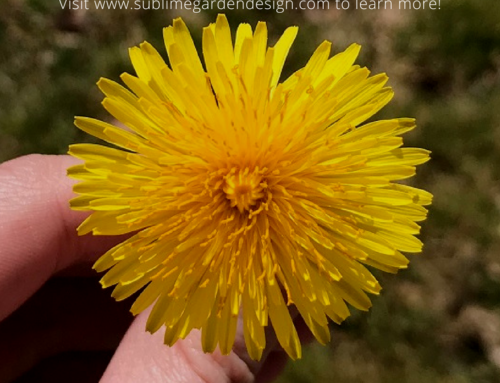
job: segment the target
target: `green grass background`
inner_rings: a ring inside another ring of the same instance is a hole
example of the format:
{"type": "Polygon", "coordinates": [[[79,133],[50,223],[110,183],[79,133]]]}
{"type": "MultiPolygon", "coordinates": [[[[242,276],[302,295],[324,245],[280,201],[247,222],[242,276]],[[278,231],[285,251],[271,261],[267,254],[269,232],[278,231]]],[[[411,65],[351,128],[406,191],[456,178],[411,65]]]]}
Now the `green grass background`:
{"type": "MultiPolygon", "coordinates": [[[[395,276],[376,273],[385,288],[368,314],[355,312],[342,326],[332,326],[332,343],[325,347],[315,344],[306,347],[302,361],[290,363],[279,383],[393,383],[473,383],[500,382],[500,48],[500,8],[497,0],[442,0],[440,11],[336,11],[332,3],[329,11],[288,11],[281,14],[252,11],[233,11],[227,13],[233,28],[242,20],[254,24],[259,20],[268,21],[272,43],[288,25],[300,25],[300,32],[286,65],[286,74],[302,66],[318,44],[325,39],[332,41],[334,51],[340,51],[354,41],[364,45],[358,62],[375,72],[387,72],[397,97],[377,117],[416,117],[420,128],[405,137],[407,145],[423,147],[432,150],[432,161],[420,167],[414,184],[430,191],[436,196],[421,236],[425,244],[424,253],[410,257],[411,267],[395,276]]],[[[74,114],[109,119],[100,105],[101,96],[94,83],[102,76],[117,80],[120,73],[132,70],[126,48],[147,40],[163,51],[161,28],[171,23],[172,18],[183,15],[199,46],[202,27],[214,20],[216,12],[116,11],[62,12],[58,0],[3,0],[0,4],[0,162],[28,153],[66,153],[69,143],[95,141],[72,126],[74,114]]]]}

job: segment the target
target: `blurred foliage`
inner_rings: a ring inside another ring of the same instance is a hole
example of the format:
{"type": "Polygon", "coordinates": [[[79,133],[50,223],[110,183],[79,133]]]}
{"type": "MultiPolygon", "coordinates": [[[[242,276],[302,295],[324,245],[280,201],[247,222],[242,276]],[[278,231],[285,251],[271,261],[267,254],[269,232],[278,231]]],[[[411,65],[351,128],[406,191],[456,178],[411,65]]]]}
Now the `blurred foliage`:
{"type": "Polygon", "coordinates": [[[492,1],[475,2],[467,0],[447,1],[441,12],[427,12],[414,19],[410,28],[406,28],[396,42],[397,52],[406,55],[411,59],[417,70],[414,74],[422,86],[433,93],[437,88],[446,91],[458,86],[465,86],[472,81],[481,78],[485,72],[494,70],[498,64],[500,49],[500,28],[498,4],[492,1]],[[413,44],[406,44],[410,40],[413,44]]]}
{"type": "MultiPolygon", "coordinates": [[[[500,383],[500,183],[500,14],[497,0],[442,0],[440,11],[336,11],[288,11],[282,14],[234,11],[228,15],[233,27],[242,22],[269,21],[271,43],[290,24],[300,25],[301,30],[285,68],[286,75],[303,65],[315,47],[324,39],[332,40],[336,52],[356,41],[364,46],[359,62],[375,71],[388,71],[397,98],[377,117],[417,116],[420,128],[406,137],[407,144],[432,150],[433,161],[421,167],[414,183],[433,192],[436,197],[428,220],[423,226],[424,255],[411,256],[411,267],[396,277],[376,273],[385,289],[368,314],[355,312],[343,325],[332,327],[333,342],[325,347],[316,344],[306,347],[303,360],[289,364],[279,383],[422,383],[500,383]]],[[[127,55],[127,48],[146,40],[162,50],[161,29],[181,13],[162,11],[110,11],[62,12],[57,0],[4,0],[0,5],[0,162],[27,153],[65,153],[69,143],[94,140],[72,126],[73,115],[83,115],[109,119],[99,105],[101,97],[94,83],[102,76],[117,80],[120,73],[132,70],[127,55]]],[[[201,27],[214,19],[216,12],[195,14],[182,12],[200,46],[201,27]]]]}

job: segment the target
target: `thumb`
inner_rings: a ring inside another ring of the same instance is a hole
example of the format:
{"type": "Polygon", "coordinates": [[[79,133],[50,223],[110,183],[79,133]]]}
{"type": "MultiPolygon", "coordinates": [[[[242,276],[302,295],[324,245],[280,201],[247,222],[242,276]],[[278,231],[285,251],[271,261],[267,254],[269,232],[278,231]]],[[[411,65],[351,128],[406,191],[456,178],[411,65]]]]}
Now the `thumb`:
{"type": "MultiPolygon", "coordinates": [[[[264,357],[258,362],[251,360],[245,352],[243,332],[238,330],[233,351],[227,356],[221,355],[217,350],[212,354],[204,353],[201,349],[201,332],[195,329],[183,340],[177,341],[171,348],[163,343],[164,331],[163,328],[153,334],[147,333],[145,329],[149,310],[139,315],[133,323],[124,337],[102,378],[100,383],[133,383],[137,382],[160,383],[179,383],[183,382],[198,383],[247,383],[254,382],[257,376],[272,376],[283,369],[286,358],[273,352],[264,353],[264,357]],[[267,355],[271,355],[275,363],[266,363],[267,355]]],[[[269,336],[269,350],[274,349],[277,343],[275,337],[269,336]]]]}

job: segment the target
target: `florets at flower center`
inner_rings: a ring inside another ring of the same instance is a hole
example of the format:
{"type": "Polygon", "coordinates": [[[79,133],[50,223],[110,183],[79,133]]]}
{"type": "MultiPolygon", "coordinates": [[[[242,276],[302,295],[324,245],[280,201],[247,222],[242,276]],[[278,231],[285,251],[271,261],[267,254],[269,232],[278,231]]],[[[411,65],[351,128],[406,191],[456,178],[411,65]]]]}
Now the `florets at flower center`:
{"type": "Polygon", "coordinates": [[[230,202],[230,207],[237,207],[240,213],[250,210],[251,207],[256,205],[259,200],[264,197],[262,176],[258,168],[252,171],[248,168],[238,170],[233,168],[231,172],[224,177],[225,181],[223,188],[227,198],[230,202]]]}

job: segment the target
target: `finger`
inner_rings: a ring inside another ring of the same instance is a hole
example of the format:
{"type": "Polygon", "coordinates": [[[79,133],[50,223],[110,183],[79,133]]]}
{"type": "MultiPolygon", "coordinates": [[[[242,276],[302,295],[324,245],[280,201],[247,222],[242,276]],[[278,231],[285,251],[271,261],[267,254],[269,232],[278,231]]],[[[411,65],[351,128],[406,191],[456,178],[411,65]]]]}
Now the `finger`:
{"type": "MultiPolygon", "coordinates": [[[[260,361],[251,360],[246,350],[242,328],[239,325],[232,353],[226,356],[221,355],[217,349],[213,354],[205,353],[201,350],[201,335],[198,330],[194,330],[183,340],[179,340],[170,348],[163,343],[164,328],[153,334],[147,333],[145,329],[149,310],[145,311],[134,321],[120,344],[100,383],[132,383],[144,381],[151,383],[172,383],[189,382],[214,383],[225,382],[229,383],[270,382],[282,372],[288,358],[283,350],[277,350],[278,341],[271,327],[266,327],[266,334],[267,346],[260,361]]],[[[306,340],[310,339],[309,331],[302,319],[297,319],[297,330],[301,339],[306,340]]],[[[292,309],[291,315],[297,315],[296,311],[292,309]]]]}
{"type": "Polygon", "coordinates": [[[73,182],[66,175],[66,169],[78,161],[68,156],[54,156],[30,155],[0,164],[0,250],[0,321],[18,307],[54,273],[68,266],[84,259],[93,260],[124,238],[95,237],[91,236],[77,237],[76,228],[85,218],[87,214],[70,210],[68,202],[73,195],[72,188],[73,182]]]}
{"type": "Polygon", "coordinates": [[[198,330],[194,330],[183,340],[176,342],[174,346],[170,347],[163,344],[164,328],[153,334],[145,332],[146,323],[149,309],[138,316],[125,335],[102,378],[100,383],[133,383],[145,381],[149,383],[178,383],[182,382],[203,383],[235,382],[242,383],[252,382],[254,376],[247,364],[234,352],[227,356],[223,356],[216,352],[212,354],[205,354],[201,349],[201,335],[198,330]]]}

